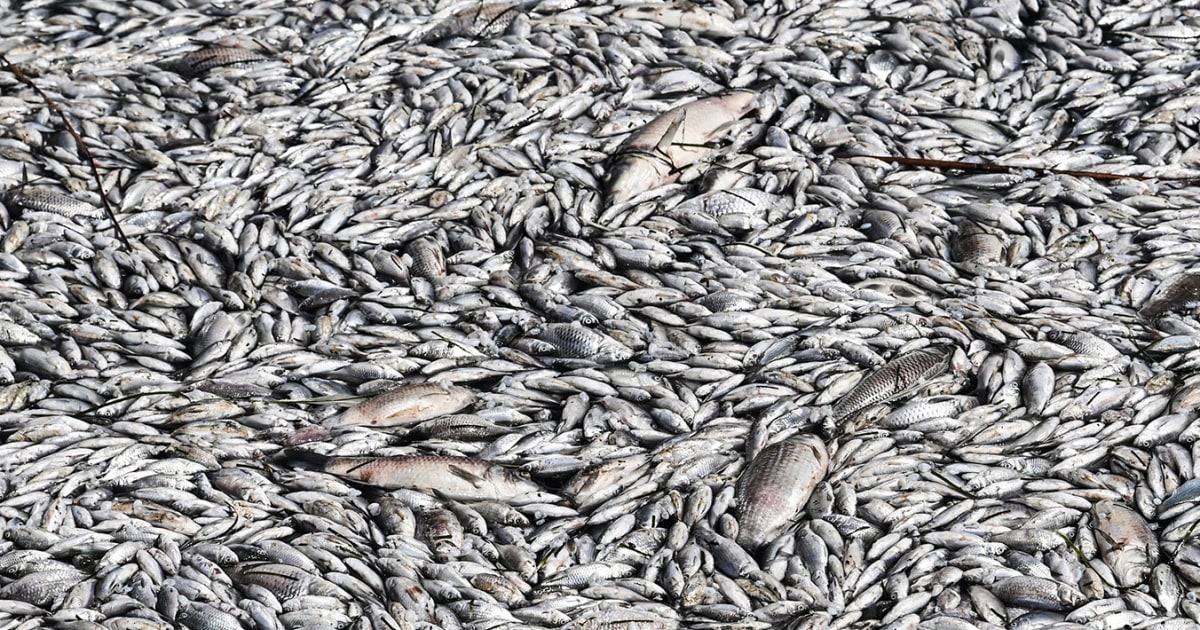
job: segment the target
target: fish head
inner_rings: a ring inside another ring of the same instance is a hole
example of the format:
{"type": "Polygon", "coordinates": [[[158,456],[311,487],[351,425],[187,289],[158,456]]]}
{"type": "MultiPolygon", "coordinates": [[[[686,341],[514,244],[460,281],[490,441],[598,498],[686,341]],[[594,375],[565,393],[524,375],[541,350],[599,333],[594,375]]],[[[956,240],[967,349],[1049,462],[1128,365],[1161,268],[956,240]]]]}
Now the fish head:
{"type": "MultiPolygon", "coordinates": [[[[512,492],[507,494],[524,496],[525,495],[537,495],[539,499],[545,494],[539,485],[531,480],[518,470],[500,467],[493,467],[488,472],[487,476],[491,481],[502,484],[510,488],[512,492]]],[[[550,494],[551,500],[558,501],[559,497],[550,494]]]]}

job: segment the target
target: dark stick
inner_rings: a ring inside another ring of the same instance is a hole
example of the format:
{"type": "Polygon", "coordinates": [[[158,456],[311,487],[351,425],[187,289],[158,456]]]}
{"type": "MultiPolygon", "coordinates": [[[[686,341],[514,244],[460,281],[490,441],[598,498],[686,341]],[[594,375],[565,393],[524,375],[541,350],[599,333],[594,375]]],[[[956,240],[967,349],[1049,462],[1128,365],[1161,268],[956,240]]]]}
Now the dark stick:
{"type": "Polygon", "coordinates": [[[1108,180],[1131,179],[1139,181],[1159,180],[1157,181],[1189,183],[1196,181],[1196,178],[1183,178],[1175,179],[1096,172],[1031,167],[1009,166],[985,162],[978,163],[970,162],[862,154],[834,153],[833,157],[838,159],[859,158],[874,159],[890,163],[946,170],[952,169],[979,172],[1012,173],[1023,171],[1032,171],[1040,175],[1053,174],[1108,180]]]}
{"type": "Polygon", "coordinates": [[[40,95],[51,110],[58,114],[65,124],[66,128],[77,144],[81,153],[88,163],[98,188],[100,198],[104,209],[113,226],[115,232],[124,245],[132,252],[132,246],[118,223],[113,210],[105,192],[95,159],[79,134],[70,122],[65,112],[54,101],[14,64],[10,63],[4,55],[0,53],[0,60],[3,64],[3,68],[13,74],[19,80],[29,86],[40,95]]]}

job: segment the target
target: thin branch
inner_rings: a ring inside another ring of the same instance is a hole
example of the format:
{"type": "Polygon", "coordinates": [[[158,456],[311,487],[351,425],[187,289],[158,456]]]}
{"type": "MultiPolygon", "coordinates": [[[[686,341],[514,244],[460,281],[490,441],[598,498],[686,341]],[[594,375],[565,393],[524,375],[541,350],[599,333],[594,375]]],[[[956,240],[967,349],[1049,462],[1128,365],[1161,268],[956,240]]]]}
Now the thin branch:
{"type": "Polygon", "coordinates": [[[987,162],[970,162],[864,154],[834,153],[833,157],[838,159],[867,158],[897,164],[945,170],[961,170],[974,172],[1015,173],[1030,171],[1040,175],[1055,174],[1106,180],[1130,179],[1140,181],[1156,180],[1166,182],[1191,183],[1196,182],[1199,178],[1167,178],[1086,171],[1018,166],[1010,166],[987,162]]]}
{"type": "Polygon", "coordinates": [[[60,116],[83,156],[87,160],[94,178],[104,210],[110,220],[117,235],[124,245],[132,252],[132,247],[128,239],[119,225],[104,189],[95,159],[79,134],[69,120],[66,114],[47,93],[41,89],[22,71],[15,65],[8,61],[4,55],[0,53],[0,61],[3,65],[3,69],[13,74],[19,80],[29,86],[42,97],[47,106],[60,116]]]}

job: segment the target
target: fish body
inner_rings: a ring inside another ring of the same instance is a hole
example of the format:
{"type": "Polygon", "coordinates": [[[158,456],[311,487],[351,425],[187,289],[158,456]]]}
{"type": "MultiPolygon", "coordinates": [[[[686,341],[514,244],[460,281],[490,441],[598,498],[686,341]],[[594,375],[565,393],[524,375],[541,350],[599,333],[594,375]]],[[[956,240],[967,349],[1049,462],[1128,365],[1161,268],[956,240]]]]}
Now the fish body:
{"type": "Polygon", "coordinates": [[[746,468],[738,482],[736,492],[740,528],[737,541],[749,550],[757,549],[780,535],[787,526],[800,514],[816,486],[828,471],[829,457],[824,443],[813,435],[799,435],[768,446],[761,451],[746,468]]]}
{"type": "Polygon", "coordinates": [[[477,397],[475,392],[465,387],[438,382],[405,385],[365,401],[328,420],[324,426],[331,428],[361,426],[384,427],[412,426],[440,416],[455,413],[474,403],[477,397]]]}
{"type": "Polygon", "coordinates": [[[0,201],[32,211],[48,212],[69,217],[103,218],[104,214],[101,209],[75,197],[39,188],[21,187],[0,192],[0,201]]]}
{"type": "Polygon", "coordinates": [[[243,47],[216,45],[208,45],[203,48],[190,52],[177,61],[175,67],[183,73],[191,75],[199,75],[216,68],[268,61],[272,58],[261,51],[243,47]]]}
{"type": "Polygon", "coordinates": [[[727,124],[740,118],[756,106],[756,94],[748,91],[736,91],[725,95],[700,99],[665,112],[634,132],[618,147],[609,169],[607,193],[610,204],[620,204],[646,191],[676,181],[680,171],[710,153],[711,149],[707,146],[727,124]]]}
{"type": "Polygon", "coordinates": [[[842,420],[873,405],[894,400],[917,390],[931,379],[945,373],[950,367],[954,349],[952,345],[938,344],[899,356],[873,372],[856,385],[834,406],[833,413],[837,419],[842,420]]]}
{"type": "Polygon", "coordinates": [[[1123,587],[1134,587],[1144,582],[1157,562],[1159,555],[1158,539],[1146,521],[1136,511],[1125,505],[1109,500],[1096,502],[1092,509],[1097,545],[1106,564],[1110,566],[1119,585],[1123,587]]]}
{"type": "Polygon", "coordinates": [[[1142,306],[1138,313],[1144,318],[1150,320],[1156,319],[1171,312],[1190,310],[1200,306],[1200,273],[1186,273],[1163,280],[1155,291],[1142,306]]]}
{"type": "Polygon", "coordinates": [[[525,9],[534,6],[537,2],[514,2],[506,0],[491,2],[469,2],[459,3],[431,17],[430,24],[415,32],[415,39],[421,42],[430,43],[454,37],[473,37],[484,38],[502,35],[514,20],[525,9]]]}
{"type": "Polygon", "coordinates": [[[783,200],[780,196],[749,188],[717,190],[686,201],[675,207],[670,214],[682,222],[701,231],[718,232],[724,230],[737,232],[766,227],[768,223],[768,212],[783,206],[783,200]]]}
{"type": "Polygon", "coordinates": [[[561,358],[591,359],[598,363],[611,363],[628,360],[633,357],[633,350],[607,335],[577,323],[552,323],[544,326],[536,333],[537,338],[552,345],[561,358]]]}
{"type": "Polygon", "coordinates": [[[989,590],[1001,600],[1008,604],[1025,608],[1039,610],[1060,611],[1074,608],[1084,602],[1084,596],[1079,590],[1056,580],[1041,577],[1021,575],[1003,578],[992,584],[989,590]]]}
{"type": "Polygon", "coordinates": [[[454,456],[417,455],[393,457],[332,457],[324,461],[322,470],[346,479],[388,490],[411,489],[439,495],[445,498],[466,501],[496,500],[504,502],[520,495],[538,492],[540,486],[517,473],[480,459],[454,456]]]}

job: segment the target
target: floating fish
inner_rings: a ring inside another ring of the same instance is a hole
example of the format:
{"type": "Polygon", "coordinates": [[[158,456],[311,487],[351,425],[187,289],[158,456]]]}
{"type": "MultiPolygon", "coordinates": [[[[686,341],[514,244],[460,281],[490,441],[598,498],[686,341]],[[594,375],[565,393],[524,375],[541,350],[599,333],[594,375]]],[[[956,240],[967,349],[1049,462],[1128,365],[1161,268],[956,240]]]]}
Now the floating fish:
{"type": "Polygon", "coordinates": [[[617,149],[610,161],[606,193],[610,205],[620,204],[643,192],[656,188],[676,180],[682,170],[711,152],[708,144],[730,123],[737,120],[755,107],[756,95],[748,91],[737,91],[726,95],[701,99],[674,108],[660,115],[631,134],[617,149]]]}
{"type": "Polygon", "coordinates": [[[749,463],[738,482],[736,493],[740,527],[737,542],[748,549],[755,550],[776,538],[798,517],[818,483],[823,480],[828,469],[829,459],[824,443],[815,436],[801,435],[786,439],[766,447],[749,463]]]}
{"type": "Polygon", "coordinates": [[[466,457],[421,455],[388,457],[322,457],[306,453],[299,456],[304,461],[317,464],[323,471],[349,480],[387,490],[406,489],[417,490],[454,500],[471,501],[489,500],[507,501],[520,496],[540,492],[539,486],[516,472],[478,459],[466,457]]]}
{"type": "Polygon", "coordinates": [[[404,385],[366,400],[327,420],[324,426],[331,428],[362,426],[385,427],[403,427],[415,425],[440,416],[453,414],[473,404],[477,398],[475,392],[468,388],[439,382],[404,385]]]}
{"type": "Polygon", "coordinates": [[[833,414],[837,419],[843,420],[873,405],[894,400],[918,390],[934,378],[949,370],[955,350],[954,346],[947,344],[937,344],[897,357],[865,377],[833,407],[833,414]]]}

